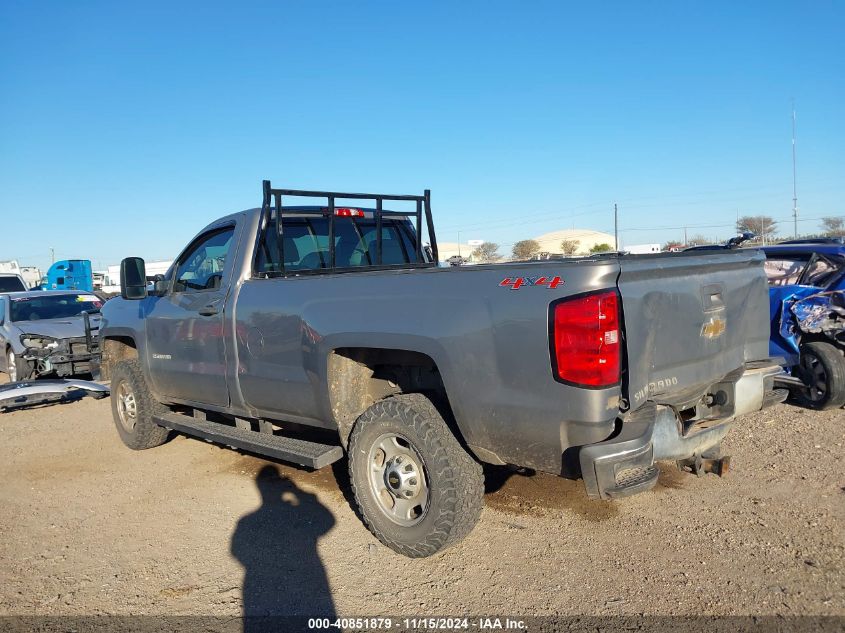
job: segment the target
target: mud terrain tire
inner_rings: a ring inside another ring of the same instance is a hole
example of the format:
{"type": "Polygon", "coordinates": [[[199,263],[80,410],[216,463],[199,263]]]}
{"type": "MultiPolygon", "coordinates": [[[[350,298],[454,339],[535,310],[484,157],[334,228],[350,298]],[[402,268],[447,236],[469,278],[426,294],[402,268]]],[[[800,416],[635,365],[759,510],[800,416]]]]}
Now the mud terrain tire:
{"type": "Polygon", "coordinates": [[[484,478],[481,466],[461,445],[431,401],[422,394],[406,394],[388,398],[372,405],[356,421],[349,440],[349,476],[359,511],[371,532],[384,544],[400,554],[413,558],[430,556],[458,542],[472,530],[479,518],[483,504],[484,478]]]}

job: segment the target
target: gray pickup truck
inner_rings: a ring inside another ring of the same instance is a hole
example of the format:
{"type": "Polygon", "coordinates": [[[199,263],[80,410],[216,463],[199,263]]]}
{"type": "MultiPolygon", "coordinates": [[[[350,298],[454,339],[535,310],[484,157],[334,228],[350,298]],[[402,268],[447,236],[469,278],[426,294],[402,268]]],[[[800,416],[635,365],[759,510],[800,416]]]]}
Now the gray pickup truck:
{"type": "Polygon", "coordinates": [[[583,480],[590,498],[613,499],[650,489],[657,482],[656,460],[674,460],[696,472],[725,466],[719,445],[735,418],[784,400],[787,391],[772,387],[779,361],[768,358],[768,294],[761,253],[748,250],[568,259],[439,268],[429,195],[396,196],[273,189],[265,180],[263,207],[229,215],[208,225],[188,244],[166,275],[147,280],[141,258],[126,258],[121,265],[121,295],[102,307],[102,374],[111,381],[113,415],[121,439],[133,450],[160,446],[173,431],[317,469],[347,456],[351,485],[364,522],[383,543],[408,557],[428,556],[462,539],[478,521],[485,487],[481,462],[527,468],[583,480]],[[291,205],[290,198],[320,197],[320,206],[291,205]]]}

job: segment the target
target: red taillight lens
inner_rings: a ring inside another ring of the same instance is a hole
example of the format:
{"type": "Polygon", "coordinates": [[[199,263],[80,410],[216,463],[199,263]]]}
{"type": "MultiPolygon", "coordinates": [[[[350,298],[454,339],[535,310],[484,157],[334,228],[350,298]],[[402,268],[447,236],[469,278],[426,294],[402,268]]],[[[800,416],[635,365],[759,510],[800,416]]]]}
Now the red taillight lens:
{"type": "Polygon", "coordinates": [[[552,335],[553,369],[560,380],[589,387],[606,387],[618,384],[620,379],[620,326],[618,296],[615,291],[607,291],[560,301],[553,306],[553,330],[552,335]]]}
{"type": "Polygon", "coordinates": [[[335,208],[335,215],[341,217],[364,217],[364,213],[361,209],[349,208],[335,208]]]}

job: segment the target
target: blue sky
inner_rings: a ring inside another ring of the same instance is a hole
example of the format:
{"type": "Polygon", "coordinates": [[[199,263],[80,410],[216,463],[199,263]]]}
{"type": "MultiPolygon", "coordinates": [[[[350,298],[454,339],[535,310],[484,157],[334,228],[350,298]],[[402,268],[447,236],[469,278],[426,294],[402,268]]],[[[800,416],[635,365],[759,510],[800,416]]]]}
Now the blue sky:
{"type": "Polygon", "coordinates": [[[737,214],[768,214],[781,220],[781,234],[791,233],[791,99],[798,112],[798,190],[802,232],[817,231],[820,216],[845,215],[845,2],[615,2],[593,3],[534,2],[336,3],[314,2],[30,2],[6,0],[0,10],[0,258],[46,266],[52,246],[58,257],[85,257],[104,267],[132,254],[152,259],[172,258],[195,232],[217,216],[259,204],[262,177],[288,187],[408,193],[431,188],[439,240],[486,239],[503,245],[561,227],[612,230],[612,204],[619,202],[622,243],[664,242],[688,232],[727,238],[737,214]]]}

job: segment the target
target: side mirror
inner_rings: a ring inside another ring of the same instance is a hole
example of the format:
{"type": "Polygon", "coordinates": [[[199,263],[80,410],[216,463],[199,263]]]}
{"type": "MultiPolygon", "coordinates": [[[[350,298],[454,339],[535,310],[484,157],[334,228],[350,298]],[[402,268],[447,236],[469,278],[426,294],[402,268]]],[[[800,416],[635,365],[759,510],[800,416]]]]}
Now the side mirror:
{"type": "Polygon", "coordinates": [[[120,267],[120,278],[121,298],[129,300],[138,300],[146,298],[148,295],[144,259],[136,257],[130,257],[122,260],[120,267]]]}

